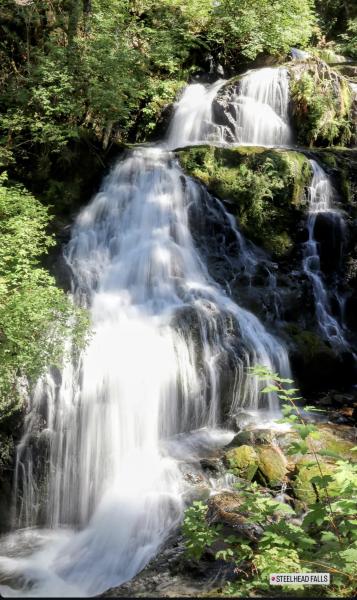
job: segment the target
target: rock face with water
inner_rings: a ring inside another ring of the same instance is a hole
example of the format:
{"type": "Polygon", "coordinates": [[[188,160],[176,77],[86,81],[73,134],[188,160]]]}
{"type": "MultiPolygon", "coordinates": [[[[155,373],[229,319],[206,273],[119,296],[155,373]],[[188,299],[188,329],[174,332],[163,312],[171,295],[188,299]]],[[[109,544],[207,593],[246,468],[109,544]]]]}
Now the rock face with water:
{"type": "MultiPolygon", "coordinates": [[[[100,192],[78,217],[66,253],[66,260],[73,274],[74,299],[89,306],[94,333],[78,365],[67,365],[57,386],[49,374],[39,382],[28,416],[25,433],[18,450],[16,469],[17,504],[15,517],[19,526],[35,527],[44,524],[58,534],[58,539],[49,542],[53,553],[52,564],[40,563],[35,578],[30,574],[40,558],[35,551],[24,571],[37,592],[42,593],[53,577],[58,577],[61,593],[98,593],[115,584],[131,579],[155,554],[182,517],[185,482],[176,459],[180,440],[172,448],[169,442],[176,436],[203,428],[213,431],[226,422],[228,415],[237,417],[241,411],[268,419],[278,415],[277,397],[271,393],[263,403],[259,393],[264,384],[245,374],[250,365],[263,364],[284,374],[289,375],[289,362],[284,344],[268,332],[256,316],[236,303],[210,276],[193,240],[189,226],[189,207],[215,204],[206,191],[183,174],[172,155],[159,148],[134,151],[116,165],[100,192]],[[45,414],[49,454],[47,471],[39,470],[29,441],[35,432],[39,416],[45,414]],[[226,389],[226,415],[222,410],[222,382],[228,374],[230,379],[226,389]],[[83,530],[78,534],[73,528],[79,524],[83,530]],[[68,526],[64,540],[61,529],[68,526]]],[[[217,207],[243,253],[250,255],[240,234],[230,223],[222,205],[217,207]]],[[[0,563],[12,576],[23,569],[13,558],[0,563]]],[[[32,529],[33,539],[42,534],[36,529],[32,529]]],[[[22,543],[20,532],[15,543],[22,543]]]]}
{"type": "Polygon", "coordinates": [[[315,153],[316,160],[309,160],[308,156],[289,150],[267,150],[263,148],[215,148],[202,146],[185,149],[179,152],[180,160],[186,171],[206,185],[211,192],[225,202],[226,208],[237,217],[243,232],[267,251],[259,254],[250,273],[240,271],[239,251],[211,212],[199,219],[215,221],[216,241],[221,240],[221,247],[213,243],[208,247],[197,238],[207,256],[207,263],[214,278],[228,282],[231,293],[247,306],[254,307],[255,312],[284,336],[289,345],[295,371],[304,389],[314,391],[351,384],[355,376],[353,353],[356,342],[356,326],[351,322],[354,293],[352,268],[355,249],[353,222],[355,211],[354,205],[353,150],[345,154],[345,169],[350,163],[350,171],[347,176],[351,191],[349,202],[342,202],[346,179],[335,177],[340,171],[331,169],[332,154],[328,152],[315,153]],[[343,340],[346,329],[348,340],[343,340]]]}
{"type": "MultiPolygon", "coordinates": [[[[326,170],[315,155],[286,148],[295,142],[290,113],[289,70],[284,66],[251,71],[234,81],[189,85],[180,97],[165,139],[160,145],[132,149],[117,161],[98,193],[77,217],[64,255],[74,301],[88,308],[94,332],[84,353],[59,373],[49,372],[41,378],[29,403],[24,430],[16,455],[13,517],[14,531],[0,541],[0,591],[5,595],[94,595],[123,583],[118,595],[143,594],[146,585],[152,594],[168,592],[169,587],[153,579],[153,570],[168,554],[155,557],[174,535],[172,567],[165,570],[167,581],[180,571],[181,553],[177,536],[186,500],[210,495],[211,518],[256,539],[262,532],[239,514],[240,498],[229,490],[238,476],[258,480],[268,495],[291,478],[291,467],[280,443],[249,441],[226,448],[237,429],[267,423],[280,415],[276,394],[260,395],[264,383],[246,375],[249,367],[258,363],[287,376],[291,374],[289,356],[302,385],[311,390],[314,368],[340,365],[338,376],[351,377],[355,330],[351,329],[345,307],[354,302],[347,280],[345,234],[355,207],[351,200],[348,216],[340,209],[342,185],[335,187],[333,166],[326,170]],[[334,248],[339,250],[338,264],[330,261],[326,241],[335,236],[334,248]],[[148,569],[128,584],[149,563],[148,569]]],[[[207,573],[193,585],[181,574],[171,589],[178,594],[196,595],[199,581],[208,592],[207,573]]],[[[296,497],[303,501],[301,489],[311,488],[304,464],[295,466],[296,497]]],[[[221,580],[230,575],[222,569],[221,580]]]]}

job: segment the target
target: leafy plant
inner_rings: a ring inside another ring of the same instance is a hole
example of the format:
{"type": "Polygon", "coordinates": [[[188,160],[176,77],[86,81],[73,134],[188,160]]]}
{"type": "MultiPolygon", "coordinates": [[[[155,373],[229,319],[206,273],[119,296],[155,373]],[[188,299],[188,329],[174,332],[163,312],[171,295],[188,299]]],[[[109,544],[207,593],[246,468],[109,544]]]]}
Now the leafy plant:
{"type": "Polygon", "coordinates": [[[183,527],[183,533],[185,537],[185,542],[188,555],[196,560],[200,559],[204,551],[211,546],[218,536],[219,528],[217,527],[209,527],[206,521],[207,507],[202,501],[194,501],[191,506],[186,509],[183,527]]]}
{"type": "MultiPolygon", "coordinates": [[[[298,405],[301,400],[291,379],[282,378],[261,365],[250,370],[251,375],[265,382],[264,394],[276,393],[282,401],[283,423],[287,423],[297,438],[289,447],[290,455],[297,458],[303,456],[310,457],[310,464],[317,467],[317,474],[310,481],[316,489],[316,500],[307,502],[302,510],[296,502],[294,507],[280,502],[255,482],[251,483],[246,482],[235,485],[240,498],[239,510],[246,523],[257,524],[263,529],[258,541],[250,541],[238,535],[221,538],[214,529],[214,538],[223,548],[215,557],[234,563],[237,579],[224,587],[224,593],[228,595],[239,595],[270,592],[269,575],[274,572],[296,572],[323,571],[333,574],[332,588],[320,590],[320,595],[335,593],[341,596],[348,596],[354,592],[357,582],[357,465],[341,459],[337,454],[321,449],[315,444],[319,436],[318,428],[306,421],[298,405]],[[323,462],[327,457],[333,466],[330,476],[324,473],[323,462]]],[[[200,550],[196,557],[201,556],[205,548],[205,539],[212,543],[208,530],[209,526],[205,520],[205,505],[201,502],[199,516],[200,527],[206,534],[200,537],[200,550]]],[[[197,512],[191,512],[189,521],[185,521],[184,536],[190,536],[190,526],[196,527],[197,512]]],[[[307,588],[298,585],[282,587],[285,596],[296,593],[301,589],[306,594],[307,588]]],[[[314,411],[315,407],[307,406],[305,410],[314,411]]]]}
{"type": "Polygon", "coordinates": [[[63,341],[72,327],[75,341],[80,347],[84,342],[88,323],[86,313],[74,307],[62,290],[56,287],[54,279],[39,264],[40,259],[55,242],[45,231],[50,219],[47,209],[22,187],[9,185],[6,174],[0,175],[0,359],[2,367],[0,377],[0,421],[10,415],[20,400],[17,384],[20,376],[24,376],[31,382],[35,381],[50,365],[59,365],[64,355],[63,341]]]}

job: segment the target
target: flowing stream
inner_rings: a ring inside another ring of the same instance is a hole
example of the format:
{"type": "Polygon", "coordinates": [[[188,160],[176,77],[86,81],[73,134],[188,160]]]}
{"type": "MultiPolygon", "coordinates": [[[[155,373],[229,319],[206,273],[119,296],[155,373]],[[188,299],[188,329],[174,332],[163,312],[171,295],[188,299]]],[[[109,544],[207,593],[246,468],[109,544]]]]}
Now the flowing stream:
{"type": "MultiPolygon", "coordinates": [[[[92,596],[135,576],[159,550],[172,530],[181,522],[188,485],[183,476],[185,461],[206,447],[224,446],[234,434],[223,427],[228,418],[242,413],[264,422],[279,416],[278,400],[272,393],[262,402],[259,391],[262,384],[246,374],[249,366],[260,363],[288,376],[289,362],[284,345],[271,335],[255,315],[237,305],[211,277],[192,237],[191,207],[204,202],[205,190],[182,172],[173,154],[167,148],[211,138],[209,127],[213,91],[189,85],[177,108],[165,145],[134,149],[111,170],[100,191],[77,218],[65,256],[72,273],[74,300],[90,307],[93,335],[78,364],[67,364],[59,381],[50,373],[38,383],[26,418],[25,433],[18,448],[16,472],[14,532],[0,540],[0,592],[5,596],[92,596]]],[[[239,231],[234,231],[240,241],[241,260],[251,264],[254,260],[239,231]]],[[[281,113],[280,78],[275,78],[276,92],[263,99],[278,98],[281,113]]],[[[265,142],[275,144],[277,137],[264,131],[265,142]]],[[[262,77],[262,87],[266,90],[266,79],[262,77]]]]}
{"type": "Polygon", "coordinates": [[[332,231],[337,231],[339,239],[343,240],[345,227],[344,221],[340,212],[333,208],[334,190],[328,175],[315,160],[310,160],[313,175],[309,190],[309,211],[307,223],[308,237],[304,250],[303,268],[312,285],[315,303],[317,323],[323,338],[329,341],[333,347],[344,348],[348,347],[341,324],[333,314],[328,294],[321,271],[319,245],[315,238],[315,229],[319,215],[324,215],[330,225],[332,231]]]}
{"type": "Polygon", "coordinates": [[[287,69],[279,67],[253,70],[242,76],[239,82],[233,86],[228,98],[222,98],[223,103],[220,110],[224,110],[226,124],[218,124],[213,104],[218,101],[220,92],[228,82],[222,79],[209,86],[194,84],[187,86],[176,109],[175,116],[168,131],[168,145],[172,148],[177,148],[192,144],[206,143],[254,145],[267,146],[287,146],[291,144],[293,139],[291,127],[289,121],[289,79],[287,69]]]}

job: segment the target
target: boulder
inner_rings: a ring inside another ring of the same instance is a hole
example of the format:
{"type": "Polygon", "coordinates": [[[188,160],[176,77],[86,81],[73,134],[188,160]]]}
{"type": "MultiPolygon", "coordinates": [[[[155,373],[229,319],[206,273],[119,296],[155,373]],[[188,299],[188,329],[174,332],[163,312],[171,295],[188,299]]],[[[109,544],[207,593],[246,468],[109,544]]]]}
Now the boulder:
{"type": "Polygon", "coordinates": [[[258,468],[259,459],[257,453],[252,446],[246,445],[242,445],[238,447],[230,449],[225,456],[225,460],[230,469],[233,473],[235,475],[251,481],[255,475],[258,468]]]}
{"type": "Polygon", "coordinates": [[[258,457],[259,463],[258,461],[259,470],[269,486],[273,486],[281,485],[285,480],[289,470],[288,466],[288,461],[281,449],[277,446],[265,446],[257,448],[258,457]]]}
{"type": "MultiPolygon", "coordinates": [[[[314,477],[324,475],[333,475],[337,467],[331,462],[320,460],[321,473],[313,455],[305,455],[296,465],[297,474],[295,478],[292,482],[292,488],[297,499],[307,504],[311,504],[320,500],[325,495],[324,490],[316,486],[312,481],[314,477]]],[[[338,484],[335,482],[330,482],[327,486],[327,492],[333,492],[338,490],[338,484]]]]}
{"type": "Polygon", "coordinates": [[[227,535],[234,533],[244,536],[252,541],[256,541],[263,534],[263,529],[258,525],[247,521],[246,515],[241,514],[241,506],[242,502],[240,494],[236,492],[228,492],[222,492],[211,497],[208,502],[208,508],[207,519],[210,524],[219,524],[223,526],[227,535]]]}

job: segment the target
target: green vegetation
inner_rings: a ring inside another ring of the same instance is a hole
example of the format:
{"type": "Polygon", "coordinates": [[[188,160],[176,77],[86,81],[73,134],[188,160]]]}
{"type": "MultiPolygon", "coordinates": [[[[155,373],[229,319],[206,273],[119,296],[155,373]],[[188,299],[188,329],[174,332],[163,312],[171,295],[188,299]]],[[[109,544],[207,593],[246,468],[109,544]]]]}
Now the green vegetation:
{"type": "Polygon", "coordinates": [[[16,153],[29,151],[28,144],[38,143],[57,153],[68,141],[81,135],[83,128],[89,128],[106,145],[112,132],[117,140],[125,140],[137,120],[144,114],[149,132],[152,128],[162,104],[173,99],[180,81],[185,80],[201,59],[196,53],[214,52],[220,59],[231,58],[236,62],[243,56],[253,59],[261,52],[284,55],[293,44],[307,44],[314,19],[308,0],[279,0],[273,3],[266,1],[224,0],[215,7],[210,0],[165,0],[159,3],[152,0],[94,0],[87,2],[32,0],[3,0],[0,56],[3,63],[1,76],[2,90],[0,100],[3,108],[0,126],[4,132],[9,131],[7,146],[16,153]]]}
{"type": "Polygon", "coordinates": [[[341,53],[347,56],[352,58],[357,59],[357,17],[348,21],[347,28],[345,33],[340,35],[340,41],[338,47],[341,53]]]}
{"type": "Polygon", "coordinates": [[[315,5],[318,16],[318,22],[322,32],[329,40],[338,39],[339,35],[343,34],[346,30],[350,21],[357,17],[357,8],[354,0],[315,0],[315,5]]]}
{"type": "Polygon", "coordinates": [[[49,218],[48,210],[20,185],[9,185],[4,172],[0,177],[0,358],[1,365],[0,384],[0,424],[19,408],[20,397],[18,385],[19,377],[25,377],[30,383],[35,381],[43,371],[51,365],[59,365],[63,355],[63,340],[70,330],[74,332],[74,340],[78,345],[82,345],[85,337],[86,325],[85,313],[73,307],[63,292],[56,287],[54,279],[39,264],[40,259],[54,243],[53,239],[45,233],[49,218]]]}
{"type": "Polygon", "coordinates": [[[235,211],[242,229],[251,239],[277,256],[284,256],[291,249],[296,228],[296,222],[304,207],[304,190],[310,181],[311,173],[309,162],[304,155],[294,151],[267,150],[260,148],[245,148],[227,149],[208,147],[194,147],[179,152],[180,162],[187,173],[203,182],[211,192],[224,200],[228,199],[234,202],[235,211]]]}
{"type": "MultiPolygon", "coordinates": [[[[283,503],[256,482],[243,481],[235,485],[237,492],[223,493],[221,503],[219,494],[206,504],[197,501],[187,509],[183,531],[189,557],[199,560],[207,550],[217,559],[228,561],[235,566],[236,579],[223,588],[223,594],[236,596],[273,593],[269,583],[270,574],[276,572],[329,572],[333,577],[332,586],[319,589],[319,596],[335,594],[342,597],[352,595],[356,589],[357,579],[357,465],[320,443],[323,433],[315,426],[305,421],[297,405],[301,398],[296,395],[297,390],[291,386],[293,380],[283,379],[262,366],[251,370],[251,375],[268,382],[262,393],[276,392],[282,401],[283,422],[290,425],[292,438],[287,454],[295,466],[290,475],[293,494],[291,503],[283,503]],[[227,532],[226,514],[235,515],[236,523],[231,536],[227,532]],[[254,536],[247,534],[250,526],[260,533],[254,536]],[[216,507],[215,518],[210,513],[210,501],[216,507]],[[239,529],[238,523],[245,525],[239,529]],[[226,527],[222,529],[222,520],[226,527]]],[[[308,588],[298,585],[281,587],[283,595],[306,595],[308,588]]],[[[350,454],[356,454],[357,447],[350,447],[350,454]]]]}
{"type": "Polygon", "coordinates": [[[347,145],[351,139],[352,133],[352,123],[350,117],[350,112],[352,100],[351,93],[347,80],[333,71],[323,62],[319,60],[310,60],[308,67],[294,66],[290,68],[292,79],[290,86],[293,108],[293,116],[299,144],[308,146],[347,145]]]}

